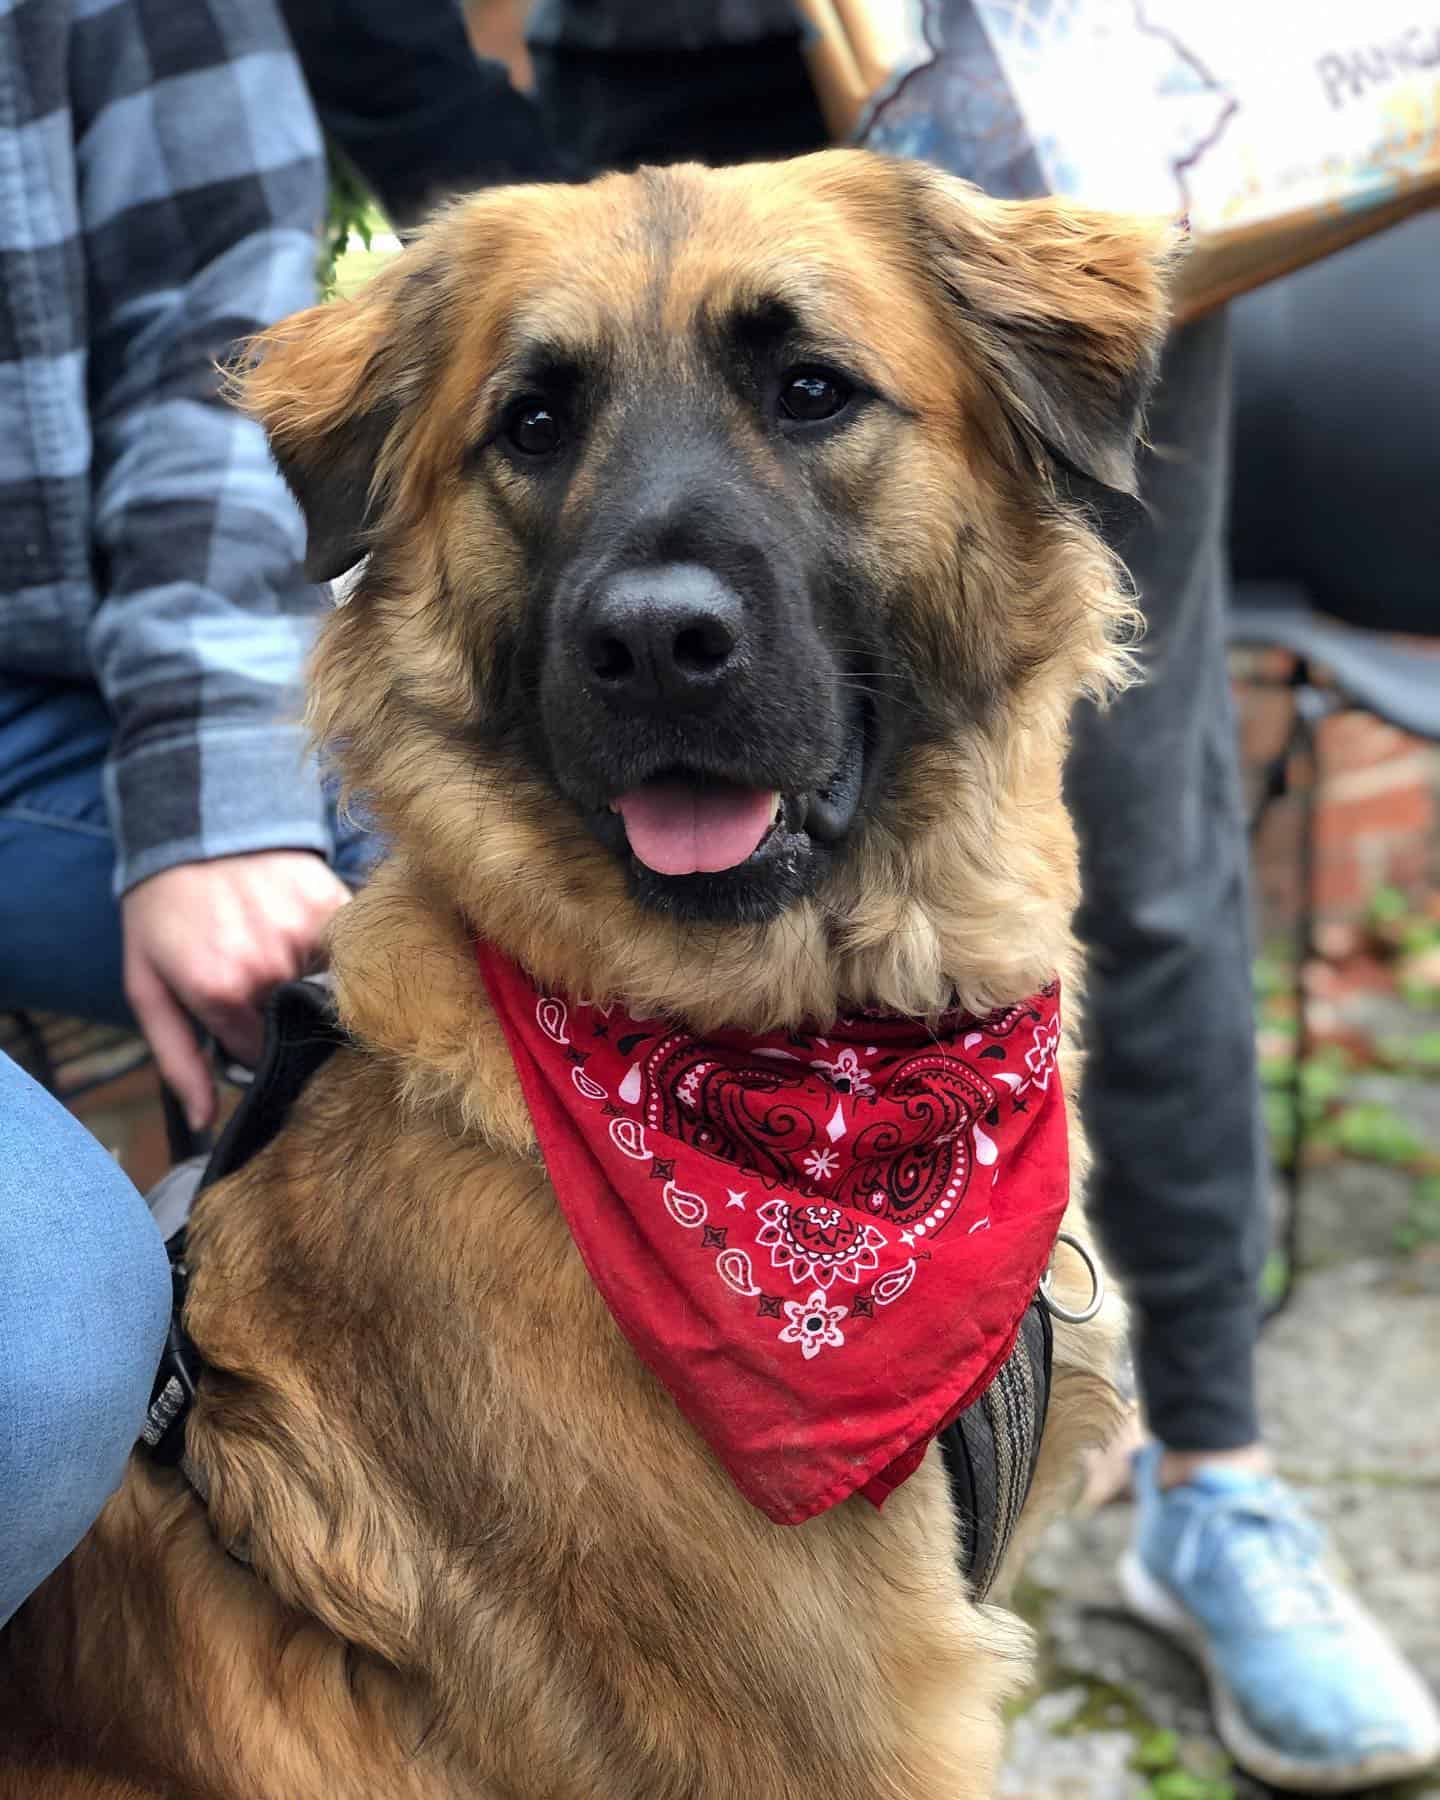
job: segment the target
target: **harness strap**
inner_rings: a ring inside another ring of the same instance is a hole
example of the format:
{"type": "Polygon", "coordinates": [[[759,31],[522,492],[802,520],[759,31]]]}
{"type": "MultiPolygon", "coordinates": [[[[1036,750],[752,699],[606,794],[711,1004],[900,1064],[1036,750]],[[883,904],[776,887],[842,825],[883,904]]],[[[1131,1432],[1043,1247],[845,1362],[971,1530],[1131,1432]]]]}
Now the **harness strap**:
{"type": "Polygon", "coordinates": [[[939,1434],[940,1447],[960,1525],[962,1572],[969,1578],[975,1599],[983,1600],[994,1581],[1028,1493],[1038,1459],[1049,1399],[1053,1350],[1053,1327],[1044,1301],[1037,1297],[1025,1314],[1011,1354],[985,1392],[939,1434]]]}
{"type": "MultiPolygon", "coordinates": [[[[186,1219],[196,1193],[244,1166],[277,1135],[310,1078],[348,1038],[340,1026],[328,985],[322,978],[309,978],[279,986],[267,1001],[263,1052],[251,1083],[207,1159],[194,1159],[170,1172],[163,1182],[163,1206],[159,1189],[150,1198],[159,1216],[186,1219]]],[[[172,1282],[172,1315],[140,1440],[157,1462],[170,1467],[182,1461],[186,1418],[193,1403],[203,1363],[182,1323],[188,1280],[185,1227],[182,1223],[167,1240],[172,1282]]]]}

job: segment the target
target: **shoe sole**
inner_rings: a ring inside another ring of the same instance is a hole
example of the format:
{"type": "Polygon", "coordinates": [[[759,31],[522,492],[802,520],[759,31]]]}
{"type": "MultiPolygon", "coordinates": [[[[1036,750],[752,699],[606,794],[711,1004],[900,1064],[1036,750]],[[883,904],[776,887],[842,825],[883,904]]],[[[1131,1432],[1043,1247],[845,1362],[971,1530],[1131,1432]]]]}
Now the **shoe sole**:
{"type": "Polygon", "coordinates": [[[1440,1757],[1440,1734],[1425,1748],[1410,1752],[1384,1752],[1345,1764],[1308,1762],[1276,1751],[1250,1727],[1213,1657],[1203,1631],[1171,1594],[1147,1572],[1132,1547],[1121,1557],[1118,1572],[1125,1603],[1139,1619],[1183,1648],[1201,1667],[1206,1677],[1217,1733],[1237,1766],[1279,1790],[1311,1794],[1352,1792],[1404,1779],[1429,1770],[1440,1757]]]}

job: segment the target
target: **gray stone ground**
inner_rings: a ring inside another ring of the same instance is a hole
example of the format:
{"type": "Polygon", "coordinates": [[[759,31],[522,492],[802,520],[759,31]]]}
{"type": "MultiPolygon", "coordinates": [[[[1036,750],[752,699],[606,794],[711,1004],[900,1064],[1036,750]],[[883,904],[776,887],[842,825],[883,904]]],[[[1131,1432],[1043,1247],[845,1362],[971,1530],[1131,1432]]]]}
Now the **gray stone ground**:
{"type": "MultiPolygon", "coordinates": [[[[1280,1466],[1330,1533],[1359,1590],[1440,1690],[1440,1244],[1402,1255],[1393,1240],[1410,1204],[1411,1178],[1374,1166],[1339,1164],[1315,1170],[1306,1184],[1302,1275],[1289,1309],[1268,1328],[1260,1355],[1267,1431],[1280,1466]]],[[[1021,1598],[1042,1629],[1043,1669],[1034,1694],[1014,1721],[1002,1793],[1030,1800],[1218,1800],[1229,1794],[1248,1800],[1269,1792],[1229,1769],[1211,1730],[1203,1685],[1190,1661],[1121,1613],[1113,1567],[1131,1529],[1129,1504],[1115,1504],[1088,1518],[1063,1521],[1043,1541],[1026,1572],[1021,1598]],[[1177,1759],[1159,1780],[1132,1767],[1142,1743],[1158,1750],[1157,1729],[1178,1733],[1177,1759]]],[[[1384,1098],[1440,1149],[1440,1083],[1365,1076],[1363,1098],[1384,1098]]],[[[1440,1773],[1389,1794],[1396,1800],[1440,1800],[1440,1773]]],[[[1412,1030],[1437,1022],[1395,1015],[1389,1025],[1412,1030]]]]}

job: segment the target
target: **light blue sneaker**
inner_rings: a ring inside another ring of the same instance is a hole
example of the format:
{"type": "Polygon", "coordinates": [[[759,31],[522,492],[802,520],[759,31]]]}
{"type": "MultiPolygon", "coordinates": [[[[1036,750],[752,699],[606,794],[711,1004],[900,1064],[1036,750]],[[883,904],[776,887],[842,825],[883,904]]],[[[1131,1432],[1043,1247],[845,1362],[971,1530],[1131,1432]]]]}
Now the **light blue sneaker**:
{"type": "Polygon", "coordinates": [[[1217,1465],[1164,1493],[1156,1486],[1160,1448],[1149,1445],[1133,1459],[1139,1514],[1136,1538],[1120,1564],[1120,1577],[1127,1604],[1143,1621],[1180,1642],[1206,1669],[1218,1734],[1238,1766],[1278,1789],[1315,1793],[1351,1792],[1417,1774],[1440,1759],[1440,1712],[1420,1678],[1354,1596],[1324,1566],[1321,1536],[1280,1481],[1217,1465]]]}

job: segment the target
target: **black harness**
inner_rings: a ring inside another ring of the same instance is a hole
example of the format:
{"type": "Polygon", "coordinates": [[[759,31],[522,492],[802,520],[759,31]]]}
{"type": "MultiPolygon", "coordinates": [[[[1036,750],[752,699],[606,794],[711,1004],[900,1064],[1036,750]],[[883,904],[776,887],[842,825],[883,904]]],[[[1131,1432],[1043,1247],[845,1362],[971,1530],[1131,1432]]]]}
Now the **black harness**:
{"type": "MultiPolygon", "coordinates": [[[[959,1562],[976,1598],[985,1598],[1013,1533],[1037,1464],[1050,1393],[1053,1341],[1049,1304],[1039,1293],[1026,1312],[1012,1352],[983,1394],[938,1435],[959,1526],[959,1562]]],[[[152,1208],[179,1207],[187,1218],[192,1197],[243,1166],[278,1134],[301,1092],[334,1051],[350,1041],[337,1019],[329,990],[318,980],[306,980],[277,987],[266,1009],[264,1048],[252,1082],[207,1160],[179,1165],[151,1195],[152,1208]]],[[[185,1460],[185,1424],[205,1368],[183,1325],[188,1276],[183,1224],[168,1239],[173,1295],[171,1322],[140,1440],[157,1463],[182,1468],[204,1502],[206,1489],[185,1460]]]]}
{"type": "MultiPolygon", "coordinates": [[[[263,1052],[251,1083],[208,1157],[178,1166],[149,1196],[152,1209],[161,1213],[174,1205],[187,1219],[194,1197],[215,1182],[241,1169],[279,1133],[300,1093],[332,1054],[349,1040],[338,1021],[328,988],[319,980],[309,979],[280,985],[272,994],[266,1008],[263,1052]]],[[[140,1441],[156,1461],[170,1467],[183,1462],[186,1420],[205,1366],[184,1328],[183,1317],[189,1274],[186,1258],[186,1228],[182,1225],[167,1240],[172,1282],[172,1314],[140,1441]]]]}

